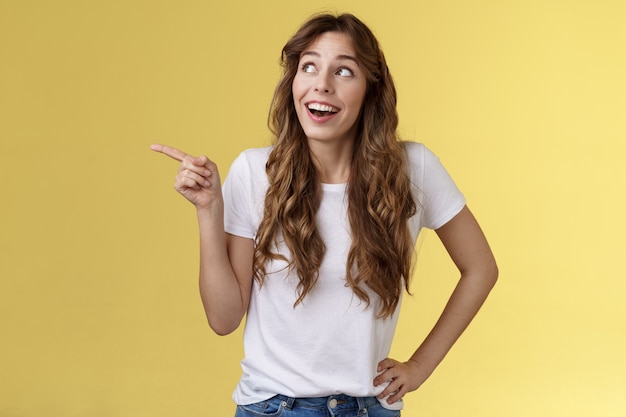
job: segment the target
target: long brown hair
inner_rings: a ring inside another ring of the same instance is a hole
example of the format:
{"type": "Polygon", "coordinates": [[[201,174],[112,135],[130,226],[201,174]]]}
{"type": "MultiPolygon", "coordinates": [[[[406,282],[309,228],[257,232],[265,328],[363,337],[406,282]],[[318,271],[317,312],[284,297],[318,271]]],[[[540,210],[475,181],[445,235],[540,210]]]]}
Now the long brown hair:
{"type": "Polygon", "coordinates": [[[352,40],[358,64],[366,73],[367,89],[359,120],[348,187],[348,216],[351,227],[352,242],[348,255],[346,270],[347,284],[359,298],[369,305],[371,301],[364,284],[380,298],[378,317],[389,317],[395,310],[404,287],[408,289],[414,248],[407,221],[416,211],[416,204],[412,195],[404,149],[396,134],[398,120],[396,108],[396,91],[383,54],[374,35],[365,24],[351,14],[334,15],[322,14],[309,19],[285,45],[282,51],[283,75],[276,88],[267,122],[275,137],[274,147],[269,156],[266,169],[270,185],[265,198],[264,215],[257,232],[254,265],[255,279],[262,284],[266,274],[266,262],[279,259],[286,260],[299,276],[298,297],[294,305],[302,301],[317,281],[319,268],[325,253],[325,246],[316,226],[315,216],[321,200],[321,187],[304,132],[298,120],[293,100],[292,85],[302,52],[320,35],[327,32],[346,33],[352,40]],[[286,259],[274,251],[279,239],[283,240],[290,252],[291,259],[286,259]]]}

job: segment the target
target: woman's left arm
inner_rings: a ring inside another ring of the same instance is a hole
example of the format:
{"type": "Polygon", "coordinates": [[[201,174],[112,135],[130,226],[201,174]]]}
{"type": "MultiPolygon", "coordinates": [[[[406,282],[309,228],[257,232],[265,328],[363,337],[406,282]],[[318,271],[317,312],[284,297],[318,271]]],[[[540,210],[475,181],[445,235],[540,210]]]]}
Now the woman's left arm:
{"type": "Polygon", "coordinates": [[[454,218],[436,231],[444,246],[460,272],[461,277],[442,314],[430,333],[407,362],[401,362],[388,358],[380,362],[378,366],[379,375],[374,380],[375,386],[391,381],[379,396],[380,400],[390,395],[386,402],[390,404],[399,400],[408,392],[416,390],[428,378],[475,316],[497,280],[498,270],[495,260],[487,241],[479,225],[466,205],[454,218]]]}

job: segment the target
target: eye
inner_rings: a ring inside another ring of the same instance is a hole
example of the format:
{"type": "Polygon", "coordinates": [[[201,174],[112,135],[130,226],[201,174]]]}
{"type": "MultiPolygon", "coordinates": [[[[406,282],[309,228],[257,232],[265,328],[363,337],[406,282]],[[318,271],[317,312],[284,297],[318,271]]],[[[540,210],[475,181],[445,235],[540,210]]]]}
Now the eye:
{"type": "Polygon", "coordinates": [[[350,77],[354,76],[354,72],[351,69],[344,67],[337,70],[336,74],[342,77],[350,77]]]}
{"type": "Polygon", "coordinates": [[[306,73],[311,73],[316,71],[314,70],[316,70],[314,65],[310,63],[305,63],[301,65],[301,70],[306,73]]]}

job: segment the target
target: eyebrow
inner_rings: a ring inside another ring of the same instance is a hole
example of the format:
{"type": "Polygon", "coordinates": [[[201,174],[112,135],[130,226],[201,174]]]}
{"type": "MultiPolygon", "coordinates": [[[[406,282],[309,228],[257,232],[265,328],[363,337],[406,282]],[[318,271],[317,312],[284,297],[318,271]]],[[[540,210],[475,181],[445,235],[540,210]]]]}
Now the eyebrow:
{"type": "MultiPolygon", "coordinates": [[[[336,59],[341,60],[350,60],[358,64],[358,62],[356,58],[350,55],[342,55],[344,54],[336,56],[336,59]]],[[[322,56],[318,53],[313,51],[306,51],[301,54],[300,58],[305,57],[303,56],[311,55],[319,58],[322,56]]]]}

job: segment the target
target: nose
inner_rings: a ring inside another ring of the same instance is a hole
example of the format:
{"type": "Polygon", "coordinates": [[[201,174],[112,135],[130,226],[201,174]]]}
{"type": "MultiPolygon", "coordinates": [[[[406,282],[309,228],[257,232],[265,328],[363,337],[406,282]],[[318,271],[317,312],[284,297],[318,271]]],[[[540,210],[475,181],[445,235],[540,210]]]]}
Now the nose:
{"type": "Polygon", "coordinates": [[[332,75],[327,71],[323,71],[319,73],[319,74],[316,80],[315,89],[316,92],[328,94],[332,94],[334,91],[332,84],[332,75]]]}

